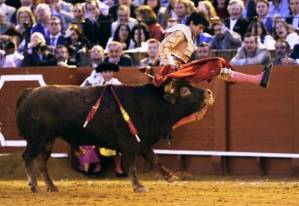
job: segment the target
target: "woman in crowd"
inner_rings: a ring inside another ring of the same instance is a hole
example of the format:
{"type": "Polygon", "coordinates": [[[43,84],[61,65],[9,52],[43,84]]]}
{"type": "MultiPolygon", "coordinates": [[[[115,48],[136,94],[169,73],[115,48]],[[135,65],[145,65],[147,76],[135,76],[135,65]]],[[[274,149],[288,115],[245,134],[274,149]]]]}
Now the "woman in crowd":
{"type": "MultiPolygon", "coordinates": [[[[212,3],[208,0],[203,0],[205,1],[199,1],[198,4],[197,8],[199,12],[201,12],[205,14],[209,20],[211,20],[217,18],[217,15],[214,7],[212,3]]],[[[205,32],[209,33],[209,34],[213,35],[214,31],[213,32],[212,24],[210,24],[206,29],[205,27],[205,32]]],[[[200,43],[202,43],[201,41],[200,43]]]]}
{"type": "Polygon", "coordinates": [[[167,10],[166,8],[161,6],[161,4],[160,0],[145,0],[144,3],[144,5],[148,5],[155,13],[158,18],[159,23],[160,23],[163,28],[166,28],[167,22],[167,10]]]}
{"type": "Polygon", "coordinates": [[[258,36],[258,38],[259,44],[264,46],[265,47],[269,50],[274,50],[275,48],[275,42],[276,42],[273,38],[267,31],[263,23],[264,22],[262,22],[258,20],[255,20],[251,22],[248,27],[248,32],[253,34],[257,36],[258,36]]]}
{"type": "Polygon", "coordinates": [[[17,12],[16,17],[17,23],[15,27],[15,28],[21,35],[21,39],[20,44],[18,50],[21,52],[23,52],[28,46],[29,41],[30,43],[30,35],[32,27],[35,23],[35,18],[30,8],[28,7],[20,7],[17,12]]]}
{"type": "Polygon", "coordinates": [[[208,18],[210,19],[217,16],[217,14],[213,5],[210,0],[205,0],[203,1],[199,1],[198,4],[197,8],[198,10],[199,11],[207,15],[208,18]]]}
{"type": "Polygon", "coordinates": [[[274,22],[274,25],[273,36],[275,40],[281,39],[287,41],[290,46],[291,49],[293,49],[294,45],[299,43],[299,37],[297,33],[291,30],[291,29],[288,24],[284,21],[279,19],[274,22]]]}
{"type": "Polygon", "coordinates": [[[230,0],[213,0],[213,4],[216,11],[217,15],[218,16],[222,19],[224,19],[230,16],[229,15],[227,8],[229,1],[230,0]]]}
{"type": "Polygon", "coordinates": [[[141,46],[142,43],[147,41],[149,38],[149,30],[147,26],[143,23],[142,23],[135,25],[132,29],[132,35],[134,43],[134,47],[136,48],[141,46]]]}
{"type": "Polygon", "coordinates": [[[84,23],[85,13],[84,8],[82,4],[80,3],[76,3],[73,8],[72,11],[73,19],[73,23],[80,25],[83,21],[84,23]]]}
{"type": "Polygon", "coordinates": [[[134,43],[131,36],[131,32],[130,27],[126,24],[122,23],[117,26],[119,27],[117,27],[113,37],[111,37],[108,39],[107,46],[105,50],[107,50],[107,48],[110,42],[115,41],[121,42],[123,50],[131,49],[134,48],[134,43]]]}
{"type": "Polygon", "coordinates": [[[144,5],[139,7],[138,7],[136,11],[136,15],[138,19],[143,22],[148,26],[150,33],[150,38],[154,38],[161,42],[162,39],[164,34],[164,30],[162,26],[158,23],[158,20],[154,11],[148,6],[144,5]]]}
{"type": "Polygon", "coordinates": [[[66,33],[66,45],[68,49],[70,57],[70,59],[74,61],[78,60],[80,61],[77,57],[80,50],[82,50],[87,51],[90,47],[90,43],[88,39],[82,35],[78,25],[76,24],[71,24],[67,30],[66,33]]]}

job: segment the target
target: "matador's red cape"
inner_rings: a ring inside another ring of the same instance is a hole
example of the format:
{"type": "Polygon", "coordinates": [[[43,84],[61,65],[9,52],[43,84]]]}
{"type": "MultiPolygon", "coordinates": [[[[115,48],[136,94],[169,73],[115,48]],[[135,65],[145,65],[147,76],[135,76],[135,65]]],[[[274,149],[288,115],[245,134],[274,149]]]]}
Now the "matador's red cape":
{"type": "Polygon", "coordinates": [[[168,79],[183,79],[188,81],[192,83],[198,83],[204,81],[209,81],[218,76],[219,75],[222,68],[232,68],[230,64],[224,59],[219,57],[210,57],[212,58],[207,58],[199,60],[196,60],[186,64],[179,65],[179,69],[177,70],[169,65],[162,67],[156,75],[154,81],[155,86],[159,86],[168,79]]]}

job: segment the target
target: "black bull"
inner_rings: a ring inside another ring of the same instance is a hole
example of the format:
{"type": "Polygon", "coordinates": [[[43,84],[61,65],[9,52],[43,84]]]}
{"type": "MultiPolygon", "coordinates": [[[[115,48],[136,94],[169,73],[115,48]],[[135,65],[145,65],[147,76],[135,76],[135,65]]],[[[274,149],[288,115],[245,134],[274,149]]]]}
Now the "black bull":
{"type": "Polygon", "coordinates": [[[49,191],[59,191],[53,183],[48,174],[47,167],[47,161],[50,156],[53,143],[56,137],[61,137],[73,146],[84,145],[95,145],[108,148],[115,149],[122,153],[122,161],[124,168],[128,174],[132,184],[134,191],[147,191],[138,180],[136,174],[136,167],[135,162],[138,155],[142,155],[145,160],[158,167],[161,173],[166,180],[171,181],[175,178],[161,163],[151,148],[153,144],[157,143],[160,137],[171,130],[171,128],[178,120],[199,110],[208,103],[212,96],[209,90],[194,87],[183,81],[175,81],[172,85],[172,93],[164,93],[164,87],[156,87],[151,84],[140,86],[113,86],[121,102],[133,121],[138,130],[141,141],[139,144],[131,134],[126,122],[122,118],[119,108],[109,88],[107,87],[102,103],[93,120],[84,129],[82,126],[89,111],[100,95],[104,87],[87,87],[83,88],[75,86],[48,86],[25,90],[19,97],[16,106],[16,121],[19,132],[19,134],[27,140],[27,146],[22,156],[24,160],[30,187],[33,192],[39,191],[37,180],[33,167],[33,160],[38,159],[38,163],[39,169],[45,181],[49,191]]]}

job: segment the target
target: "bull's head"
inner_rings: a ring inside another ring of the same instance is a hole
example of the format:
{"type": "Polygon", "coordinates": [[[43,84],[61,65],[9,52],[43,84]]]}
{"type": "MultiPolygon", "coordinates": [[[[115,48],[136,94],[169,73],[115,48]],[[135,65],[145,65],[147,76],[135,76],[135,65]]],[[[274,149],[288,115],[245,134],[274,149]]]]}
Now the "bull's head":
{"type": "Polygon", "coordinates": [[[198,109],[206,105],[212,105],[214,102],[214,100],[212,92],[208,89],[204,89],[196,87],[193,87],[189,82],[181,80],[174,80],[174,79],[165,84],[164,89],[165,95],[164,93],[164,98],[169,102],[173,104],[175,104],[183,101],[186,102],[186,100],[190,104],[198,105],[198,109]]]}

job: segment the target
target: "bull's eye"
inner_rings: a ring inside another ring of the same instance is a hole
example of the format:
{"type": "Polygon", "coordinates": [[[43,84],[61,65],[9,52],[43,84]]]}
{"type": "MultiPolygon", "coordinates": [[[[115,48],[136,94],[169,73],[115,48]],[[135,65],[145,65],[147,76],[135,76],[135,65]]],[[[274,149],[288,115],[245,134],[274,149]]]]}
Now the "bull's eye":
{"type": "Polygon", "coordinates": [[[188,95],[192,93],[191,92],[189,88],[187,87],[182,87],[180,90],[180,96],[182,96],[183,97],[188,95]]]}

